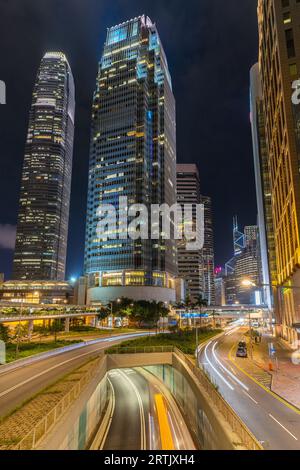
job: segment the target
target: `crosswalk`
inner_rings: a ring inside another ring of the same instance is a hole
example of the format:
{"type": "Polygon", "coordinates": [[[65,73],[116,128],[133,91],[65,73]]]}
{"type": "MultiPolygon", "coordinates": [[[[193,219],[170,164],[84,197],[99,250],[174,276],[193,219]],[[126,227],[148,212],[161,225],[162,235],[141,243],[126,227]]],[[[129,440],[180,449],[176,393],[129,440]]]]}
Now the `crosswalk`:
{"type": "Polygon", "coordinates": [[[236,358],[236,364],[242,369],[243,369],[257,381],[266,387],[270,389],[271,389],[272,380],[272,376],[261,368],[255,364],[253,363],[248,359],[248,360],[236,358]]]}

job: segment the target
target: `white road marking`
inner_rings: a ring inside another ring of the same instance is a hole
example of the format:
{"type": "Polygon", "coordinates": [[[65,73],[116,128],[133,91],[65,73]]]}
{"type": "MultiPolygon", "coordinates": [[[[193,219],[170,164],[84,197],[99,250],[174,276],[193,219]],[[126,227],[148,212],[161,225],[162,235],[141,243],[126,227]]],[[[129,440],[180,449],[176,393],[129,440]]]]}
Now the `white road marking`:
{"type": "Polygon", "coordinates": [[[243,393],[257,405],[258,405],[258,402],[250,395],[245,391],[243,389],[243,393]]]}
{"type": "MultiPolygon", "coordinates": [[[[78,355],[67,360],[59,363],[25,380],[6,390],[0,393],[0,398],[7,395],[13,391],[42,376],[53,370],[71,362],[81,357],[84,357],[88,355],[91,355],[106,348],[106,344],[103,344],[102,346],[89,352],[78,355]]],[[[114,341],[118,343],[124,337],[120,336],[116,336],[108,339],[106,338],[100,341],[103,343],[110,342],[114,341]]],[[[12,373],[20,369],[14,369],[8,373],[12,373]]],[[[134,337],[137,335],[126,335],[126,337],[134,337]]],[[[84,348],[89,346],[92,344],[87,344],[84,348]]],[[[26,365],[29,366],[30,364],[26,365]]]]}
{"type": "Polygon", "coordinates": [[[238,383],[244,390],[249,391],[249,388],[241,381],[231,372],[224,366],[218,358],[216,354],[215,349],[218,343],[216,341],[212,349],[213,356],[216,361],[224,371],[228,373],[230,377],[238,383]]]}
{"type": "Polygon", "coordinates": [[[269,415],[271,419],[272,419],[280,426],[292,437],[297,441],[298,441],[298,438],[294,435],[283,425],[273,416],[270,413],[269,415]]]}
{"type": "Polygon", "coordinates": [[[107,424],[107,428],[106,429],[99,447],[100,450],[104,450],[103,449],[111,426],[114,413],[115,409],[116,402],[115,397],[115,391],[113,386],[112,383],[108,377],[108,382],[111,388],[112,394],[112,408],[110,414],[109,420],[107,424]]]}
{"type": "Polygon", "coordinates": [[[214,366],[209,359],[207,353],[207,349],[210,345],[212,342],[211,340],[206,346],[204,351],[206,360],[207,362],[214,371],[228,387],[233,391],[234,391],[234,389],[230,383],[226,380],[214,366]]]}
{"type": "Polygon", "coordinates": [[[136,386],[128,376],[121,370],[119,370],[119,372],[129,384],[130,384],[134,391],[137,397],[140,412],[141,430],[141,450],[145,450],[147,449],[146,440],[146,433],[145,416],[142,397],[141,396],[136,386]]]}
{"type": "Polygon", "coordinates": [[[175,430],[172,418],[168,410],[167,414],[168,412],[168,417],[171,428],[172,428],[173,436],[175,436],[176,444],[176,450],[180,450],[180,445],[178,439],[177,434],[175,430]]]}
{"type": "Polygon", "coordinates": [[[6,390],[0,393],[0,398],[8,394],[22,386],[48,373],[55,369],[73,361],[78,358],[83,357],[87,355],[92,355],[92,354],[104,349],[105,346],[100,347],[102,348],[98,348],[92,351],[79,355],[60,363],[53,366],[19,383],[9,389],[6,390]]]}
{"type": "Polygon", "coordinates": [[[234,329],[224,334],[226,335],[223,336],[229,336],[233,334],[241,328],[239,327],[235,327],[234,329]]]}

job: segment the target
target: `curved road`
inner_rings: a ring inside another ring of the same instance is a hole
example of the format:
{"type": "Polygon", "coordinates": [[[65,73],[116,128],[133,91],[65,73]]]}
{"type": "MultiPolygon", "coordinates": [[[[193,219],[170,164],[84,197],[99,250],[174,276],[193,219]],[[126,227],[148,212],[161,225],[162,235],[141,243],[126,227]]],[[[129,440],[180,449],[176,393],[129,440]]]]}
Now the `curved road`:
{"type": "Polygon", "coordinates": [[[222,395],[265,448],[269,450],[300,450],[300,411],[269,390],[267,386],[261,385],[254,376],[244,365],[243,360],[235,357],[237,343],[242,339],[243,333],[237,328],[228,332],[220,338],[211,341],[199,351],[198,360],[200,366],[206,370],[222,395]]]}
{"type": "Polygon", "coordinates": [[[195,450],[194,444],[176,404],[161,382],[149,373],[140,368],[136,369],[119,369],[109,372],[109,378],[113,391],[112,417],[99,445],[100,450],[128,451],[133,450],[195,450]]]}
{"type": "Polygon", "coordinates": [[[22,366],[15,369],[6,371],[4,366],[2,372],[0,366],[0,417],[7,415],[12,410],[19,405],[41,390],[45,388],[61,377],[78,367],[92,357],[112,346],[117,344],[126,339],[148,334],[150,333],[140,333],[136,334],[122,335],[99,339],[96,343],[93,340],[92,344],[87,344],[77,349],[68,351],[46,358],[22,366]]]}

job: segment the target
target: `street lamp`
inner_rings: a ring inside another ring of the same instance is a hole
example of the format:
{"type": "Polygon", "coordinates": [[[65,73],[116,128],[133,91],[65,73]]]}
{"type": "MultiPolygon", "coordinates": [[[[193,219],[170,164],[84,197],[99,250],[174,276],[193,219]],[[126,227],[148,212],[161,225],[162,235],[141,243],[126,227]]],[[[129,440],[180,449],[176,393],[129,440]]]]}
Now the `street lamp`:
{"type": "Polygon", "coordinates": [[[16,359],[18,359],[19,351],[20,333],[21,323],[21,319],[23,312],[23,303],[25,300],[26,293],[25,292],[21,292],[21,306],[19,312],[19,318],[17,335],[16,350],[16,359]]]}
{"type": "MultiPolygon", "coordinates": [[[[111,310],[112,326],[114,326],[114,321],[113,323],[114,318],[113,313],[113,301],[109,302],[108,305],[110,305],[111,310]]],[[[119,297],[117,300],[117,303],[120,303],[121,301],[121,300],[119,297]]]]}

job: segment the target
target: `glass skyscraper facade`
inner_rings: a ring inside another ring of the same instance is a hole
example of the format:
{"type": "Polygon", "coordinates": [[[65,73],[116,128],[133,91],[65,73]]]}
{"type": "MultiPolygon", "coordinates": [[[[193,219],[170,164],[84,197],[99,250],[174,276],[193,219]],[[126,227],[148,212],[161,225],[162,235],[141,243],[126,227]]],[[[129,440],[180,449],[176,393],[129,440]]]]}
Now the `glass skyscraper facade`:
{"type": "Polygon", "coordinates": [[[266,143],[266,149],[272,204],[272,214],[276,263],[276,277],[272,280],[276,288],[275,306],[277,329],[277,333],[290,343],[296,343],[299,339],[300,311],[300,179],[299,171],[300,167],[300,105],[293,103],[292,96],[294,91],[293,82],[299,80],[300,62],[300,15],[299,2],[295,0],[258,0],[259,51],[259,72],[262,91],[262,107],[264,116],[266,143]]]}
{"type": "MultiPolygon", "coordinates": [[[[203,295],[203,284],[204,280],[203,273],[203,250],[191,251],[187,250],[185,238],[182,240],[178,241],[178,264],[179,276],[185,280],[187,297],[192,301],[197,301],[200,295],[203,295]]],[[[201,203],[200,186],[200,179],[197,165],[193,164],[177,164],[177,202],[180,206],[189,205],[193,206],[193,224],[196,228],[196,205],[201,203]]]]}
{"type": "Polygon", "coordinates": [[[175,240],[163,240],[161,228],[157,240],[130,239],[119,223],[115,235],[115,239],[106,240],[97,234],[97,226],[100,220],[98,209],[100,205],[110,204],[119,210],[119,197],[128,197],[128,206],[135,204],[144,204],[150,210],[151,204],[167,204],[171,206],[176,202],[176,132],[175,101],[166,57],[156,27],[149,18],[142,16],[108,29],[102,57],[100,63],[93,103],[86,232],[85,255],[85,274],[89,275],[90,285],[98,287],[142,286],[171,287],[170,280],[177,273],[176,246],[175,240]]]}
{"type": "Polygon", "coordinates": [[[250,99],[251,121],[255,175],[258,215],[258,219],[262,272],[262,280],[264,285],[264,301],[271,310],[273,302],[272,295],[272,284],[276,282],[276,263],[274,233],[272,207],[272,201],[271,184],[269,171],[268,154],[266,142],[265,121],[265,117],[263,109],[263,101],[261,84],[259,72],[259,66],[257,62],[251,69],[250,76],[250,99]]]}
{"type": "Polygon", "coordinates": [[[215,268],[214,263],[214,238],[213,219],[212,200],[210,197],[201,195],[200,200],[204,207],[204,244],[202,252],[203,274],[203,296],[207,301],[208,305],[215,305],[215,291],[214,272],[215,268]]]}
{"type": "Polygon", "coordinates": [[[75,94],[74,80],[66,56],[60,52],[48,52],[42,59],[34,88],[29,120],[29,125],[26,143],[21,185],[15,254],[13,268],[13,280],[64,280],[65,274],[70,198],[74,132],[75,94]]]}

